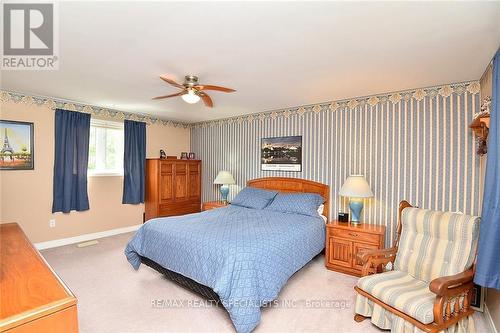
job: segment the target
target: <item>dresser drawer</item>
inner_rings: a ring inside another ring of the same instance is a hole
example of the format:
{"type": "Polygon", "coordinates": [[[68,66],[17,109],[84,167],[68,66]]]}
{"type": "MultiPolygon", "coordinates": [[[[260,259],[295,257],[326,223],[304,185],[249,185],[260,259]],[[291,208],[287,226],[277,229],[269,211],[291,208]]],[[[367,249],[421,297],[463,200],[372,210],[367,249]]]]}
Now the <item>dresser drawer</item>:
{"type": "Polygon", "coordinates": [[[201,203],[196,203],[182,204],[182,205],[173,203],[175,204],[163,204],[159,205],[159,216],[172,216],[183,215],[192,213],[196,213],[201,211],[201,203]]]}
{"type": "Polygon", "coordinates": [[[335,237],[348,239],[352,241],[359,242],[363,242],[377,244],[379,243],[379,235],[351,230],[346,230],[337,228],[333,228],[332,232],[335,237]]]}

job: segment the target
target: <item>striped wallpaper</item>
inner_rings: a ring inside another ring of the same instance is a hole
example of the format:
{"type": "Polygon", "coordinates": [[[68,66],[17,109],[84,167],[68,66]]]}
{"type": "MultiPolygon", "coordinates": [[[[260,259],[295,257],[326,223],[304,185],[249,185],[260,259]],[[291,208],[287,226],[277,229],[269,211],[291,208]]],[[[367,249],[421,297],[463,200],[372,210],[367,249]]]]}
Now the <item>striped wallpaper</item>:
{"type": "Polygon", "coordinates": [[[202,187],[202,199],[206,201],[219,198],[218,187],[211,183],[219,170],[230,170],[238,183],[231,188],[230,199],[250,179],[261,177],[278,176],[303,178],[329,184],[331,192],[331,218],[335,217],[338,211],[348,211],[347,199],[339,197],[338,192],[346,177],[351,174],[364,174],[376,197],[365,200],[364,223],[383,224],[387,225],[386,244],[392,244],[397,223],[397,208],[400,200],[405,199],[414,205],[426,208],[479,214],[479,159],[475,152],[475,140],[468,126],[474,114],[480,110],[479,82],[468,82],[437,87],[427,88],[294,108],[195,124],[191,129],[191,148],[203,162],[202,187]],[[302,172],[260,171],[260,139],[264,137],[286,136],[303,135],[303,161],[302,172]]]}

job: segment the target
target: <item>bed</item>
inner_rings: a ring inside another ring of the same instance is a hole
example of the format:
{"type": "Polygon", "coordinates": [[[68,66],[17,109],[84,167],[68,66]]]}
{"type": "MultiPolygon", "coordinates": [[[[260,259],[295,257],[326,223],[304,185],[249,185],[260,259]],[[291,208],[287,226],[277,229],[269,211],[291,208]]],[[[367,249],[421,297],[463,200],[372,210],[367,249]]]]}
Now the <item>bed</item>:
{"type": "MultiPolygon", "coordinates": [[[[231,205],[226,208],[215,209],[199,213],[173,217],[153,219],[144,224],[132,238],[125,249],[125,253],[129,262],[136,270],[143,263],[164,274],[174,281],[197,292],[207,298],[221,303],[228,312],[237,332],[242,333],[251,332],[260,322],[260,307],[277,298],[279,292],[293,274],[299,270],[324,249],[325,231],[324,220],[319,216],[305,215],[231,205]]],[[[323,184],[295,178],[268,177],[248,181],[247,187],[275,191],[282,193],[312,193],[320,196],[324,201],[323,215],[328,216],[329,210],[329,187],[323,184]]]]}

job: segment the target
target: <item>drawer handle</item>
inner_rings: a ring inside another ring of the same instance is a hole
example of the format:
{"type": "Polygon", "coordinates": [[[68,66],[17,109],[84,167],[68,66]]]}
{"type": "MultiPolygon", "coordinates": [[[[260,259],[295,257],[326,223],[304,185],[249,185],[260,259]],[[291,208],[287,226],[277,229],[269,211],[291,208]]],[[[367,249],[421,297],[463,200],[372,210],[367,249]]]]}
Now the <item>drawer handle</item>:
{"type": "Polygon", "coordinates": [[[349,235],[355,237],[359,236],[358,235],[357,233],[350,232],[349,235]]]}

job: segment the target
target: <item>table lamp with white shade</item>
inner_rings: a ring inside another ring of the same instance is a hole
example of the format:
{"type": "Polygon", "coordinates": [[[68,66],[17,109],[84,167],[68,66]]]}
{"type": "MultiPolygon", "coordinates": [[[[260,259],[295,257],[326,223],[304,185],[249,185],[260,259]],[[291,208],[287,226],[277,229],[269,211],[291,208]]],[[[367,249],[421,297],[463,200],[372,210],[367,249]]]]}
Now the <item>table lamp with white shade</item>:
{"type": "Polygon", "coordinates": [[[363,208],[363,199],[365,198],[374,197],[373,193],[368,183],[363,175],[350,175],[346,180],[342,186],[339,193],[340,195],[345,197],[349,197],[349,205],[351,212],[351,223],[355,224],[359,224],[360,220],[361,212],[363,208]]]}
{"type": "Polygon", "coordinates": [[[221,186],[220,188],[221,198],[224,203],[227,203],[227,197],[229,193],[229,184],[235,184],[235,180],[230,172],[225,170],[221,170],[218,174],[214,181],[214,184],[220,184],[221,186]]]}

